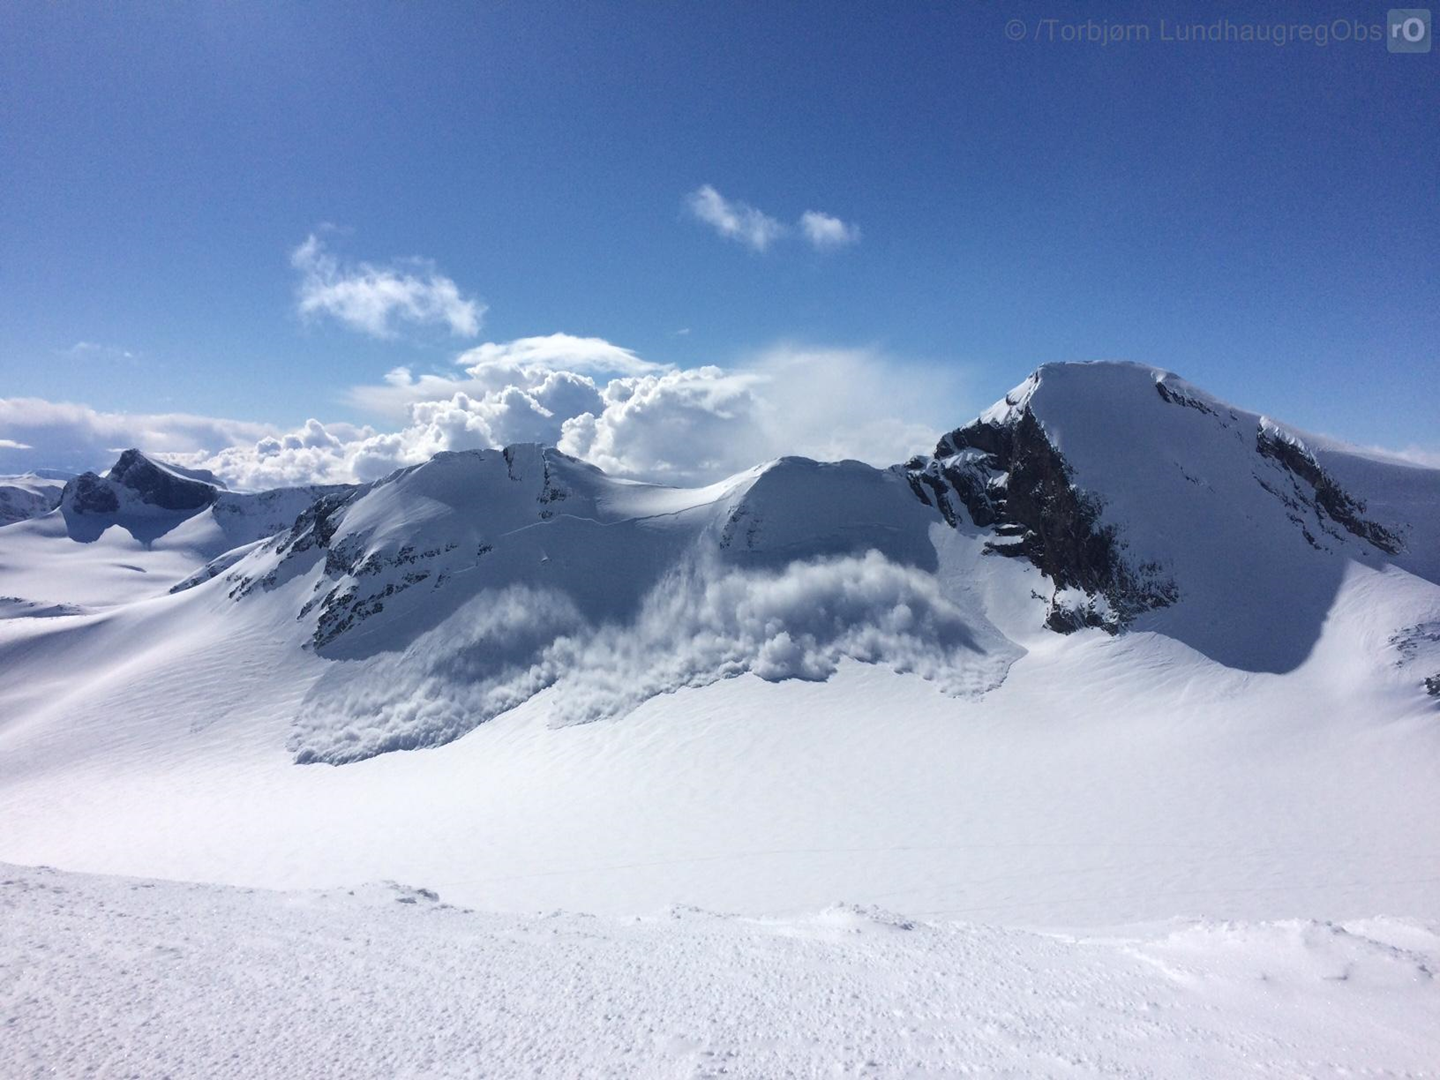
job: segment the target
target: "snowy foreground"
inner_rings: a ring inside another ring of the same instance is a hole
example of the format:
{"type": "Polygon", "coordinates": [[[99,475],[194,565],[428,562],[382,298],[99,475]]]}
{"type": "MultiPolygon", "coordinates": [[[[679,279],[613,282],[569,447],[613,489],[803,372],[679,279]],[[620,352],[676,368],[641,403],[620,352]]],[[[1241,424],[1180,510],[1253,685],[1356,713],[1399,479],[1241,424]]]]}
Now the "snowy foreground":
{"type": "Polygon", "coordinates": [[[1011,1074],[1060,1076],[1433,1075],[1440,1058],[1440,928],[1407,921],[1224,923],[1182,921],[1079,936],[952,923],[915,922],[878,910],[836,906],[807,917],[759,920],[678,908],[652,917],[510,916],[452,908],[427,891],[388,884],[325,892],[285,893],[85,875],[0,865],[0,1076],[746,1076],[1011,1074]]]}

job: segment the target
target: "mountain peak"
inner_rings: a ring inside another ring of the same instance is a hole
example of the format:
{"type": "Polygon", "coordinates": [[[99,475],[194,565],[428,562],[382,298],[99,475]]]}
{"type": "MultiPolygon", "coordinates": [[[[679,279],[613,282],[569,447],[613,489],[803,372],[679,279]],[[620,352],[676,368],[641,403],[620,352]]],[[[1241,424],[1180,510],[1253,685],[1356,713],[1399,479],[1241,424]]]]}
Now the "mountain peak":
{"type": "Polygon", "coordinates": [[[138,502],[158,509],[182,512],[195,511],[211,505],[217,497],[222,486],[211,473],[155,461],[135,447],[124,451],[103,477],[93,472],[88,472],[67,482],[61,501],[62,506],[80,514],[104,514],[118,512],[124,504],[138,502]]]}

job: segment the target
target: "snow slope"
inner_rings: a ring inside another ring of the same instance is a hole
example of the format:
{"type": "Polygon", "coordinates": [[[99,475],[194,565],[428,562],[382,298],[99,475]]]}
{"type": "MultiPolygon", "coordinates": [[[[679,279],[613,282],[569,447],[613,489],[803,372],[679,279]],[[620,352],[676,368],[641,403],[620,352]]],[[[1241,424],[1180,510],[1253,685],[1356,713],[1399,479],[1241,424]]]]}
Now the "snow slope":
{"type": "Polygon", "coordinates": [[[64,481],[31,473],[14,476],[0,476],[0,527],[47,513],[58,505],[64,481]]]}
{"type": "Polygon", "coordinates": [[[500,911],[556,906],[621,914],[685,904],[751,914],[816,910],[840,898],[928,915],[1069,926],[1205,914],[1244,919],[1440,916],[1440,702],[1425,681],[1440,674],[1440,591],[1434,562],[1438,473],[1352,453],[1225,405],[1163,372],[1128,364],[1046,367],[927,457],[890,470],[784,459],[694,492],[623,482],[540,447],[445,455],[362,488],[326,493],[268,539],[256,531],[182,546],[187,529],[220,532],[215,501],[143,542],[122,513],[88,545],[67,534],[64,511],[0,532],[0,582],[29,577],[29,599],[85,611],[0,620],[0,858],[80,869],[289,888],[327,887],[384,877],[425,882],[464,903],[500,911]],[[141,590],[113,569],[131,556],[164,565],[141,590]]]}
{"type": "Polygon", "coordinates": [[[1102,935],[1063,935],[911,920],[876,909],[834,906],[803,917],[746,920],[682,907],[643,919],[596,918],[562,912],[526,917],[481,914],[449,906],[430,891],[391,884],[291,895],[0,866],[0,1013],[7,1018],[0,1067],[5,1076],[116,1075],[239,1077],[326,1075],[545,1077],[1061,1075],[1127,1077],[1430,1075],[1440,1057],[1439,935],[1433,926],[1398,920],[1248,924],[1182,921],[1102,935]]]}
{"type": "Polygon", "coordinates": [[[49,511],[8,527],[0,540],[0,597],[8,598],[10,610],[107,608],[164,593],[214,560],[287,527],[317,496],[333,488],[308,487],[252,493],[224,491],[206,474],[154,461],[134,450],[125,452],[104,478],[91,473],[69,480],[49,511]]]}

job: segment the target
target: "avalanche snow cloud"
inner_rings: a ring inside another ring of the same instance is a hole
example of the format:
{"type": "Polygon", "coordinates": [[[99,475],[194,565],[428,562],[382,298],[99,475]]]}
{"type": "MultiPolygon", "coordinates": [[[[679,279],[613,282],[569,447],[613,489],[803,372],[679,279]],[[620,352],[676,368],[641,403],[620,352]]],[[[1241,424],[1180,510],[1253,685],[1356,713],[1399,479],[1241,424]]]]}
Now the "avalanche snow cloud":
{"type": "Polygon", "coordinates": [[[548,689],[551,722],[560,725],[621,717],[651,697],[748,673],[767,680],[827,680],[845,658],[921,675],[952,696],[977,696],[999,685],[1021,650],[991,628],[975,621],[940,593],[933,575],[891,562],[873,549],[862,555],[792,562],[780,571],[727,568],[712,558],[697,558],[670,572],[646,597],[634,622],[591,624],[561,593],[521,586],[481,593],[402,651],[334,667],[311,689],[298,714],[290,746],[298,761],[340,764],[395,750],[441,745],[548,689]]]}

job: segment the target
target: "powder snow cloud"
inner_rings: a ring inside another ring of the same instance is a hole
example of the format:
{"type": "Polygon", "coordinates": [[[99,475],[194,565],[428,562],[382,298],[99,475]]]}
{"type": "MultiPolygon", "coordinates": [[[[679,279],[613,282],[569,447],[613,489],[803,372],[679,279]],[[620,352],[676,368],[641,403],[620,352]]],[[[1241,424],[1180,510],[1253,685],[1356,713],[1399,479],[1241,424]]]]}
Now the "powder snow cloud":
{"type": "Polygon", "coordinates": [[[949,695],[978,696],[1002,682],[1018,651],[994,631],[976,624],[944,594],[934,577],[871,552],[861,556],[794,562],[777,571],[732,568],[704,558],[682,565],[648,593],[633,622],[592,624],[560,593],[520,586],[484,592],[399,653],[383,653],[367,664],[337,665],[301,704],[289,744],[298,761],[342,763],[394,750],[433,746],[450,741],[548,688],[554,724],[582,723],[624,716],[653,696],[749,673],[767,680],[825,680],[847,659],[919,674],[949,695]]]}

